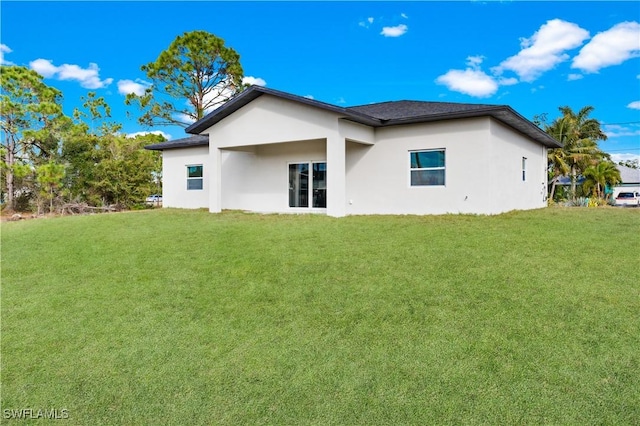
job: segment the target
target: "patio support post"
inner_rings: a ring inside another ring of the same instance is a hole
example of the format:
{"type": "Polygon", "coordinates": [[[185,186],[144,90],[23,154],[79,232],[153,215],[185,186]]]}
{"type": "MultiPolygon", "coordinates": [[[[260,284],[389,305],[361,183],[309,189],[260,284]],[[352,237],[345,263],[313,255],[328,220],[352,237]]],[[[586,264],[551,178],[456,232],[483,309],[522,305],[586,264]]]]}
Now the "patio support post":
{"type": "Polygon", "coordinates": [[[209,153],[210,159],[210,168],[209,175],[210,179],[209,196],[209,211],[212,213],[217,213],[221,212],[221,195],[222,181],[221,158],[221,150],[210,143],[209,153]]]}
{"type": "Polygon", "coordinates": [[[340,135],[335,135],[327,138],[326,142],[327,170],[327,216],[342,217],[346,215],[346,163],[345,159],[346,153],[346,145],[344,137],[340,135]]]}

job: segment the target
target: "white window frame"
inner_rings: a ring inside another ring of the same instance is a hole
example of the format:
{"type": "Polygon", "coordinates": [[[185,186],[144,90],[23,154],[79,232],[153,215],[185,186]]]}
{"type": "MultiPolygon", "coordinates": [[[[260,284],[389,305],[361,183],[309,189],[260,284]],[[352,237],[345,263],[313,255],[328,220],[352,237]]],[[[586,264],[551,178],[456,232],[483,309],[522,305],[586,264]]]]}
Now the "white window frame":
{"type": "Polygon", "coordinates": [[[525,182],[527,181],[526,177],[527,171],[527,157],[522,156],[522,181],[525,182]]]}
{"type": "Polygon", "coordinates": [[[447,180],[446,171],[447,159],[446,148],[431,148],[429,149],[421,149],[409,150],[408,161],[409,170],[408,177],[408,184],[410,188],[421,188],[446,187],[447,180]],[[444,152],[444,166],[440,167],[413,168],[411,162],[411,155],[414,153],[418,153],[421,152],[444,152]],[[413,171],[421,171],[424,170],[444,170],[444,184],[440,185],[413,185],[411,177],[413,171]]]}
{"type": "Polygon", "coordinates": [[[194,191],[203,190],[204,188],[204,168],[202,164],[189,164],[185,166],[186,170],[187,179],[187,183],[186,187],[187,191],[194,191]],[[203,176],[197,177],[190,177],[189,174],[189,168],[192,167],[200,167],[201,169],[201,175],[203,176]],[[200,188],[190,188],[189,186],[189,182],[192,181],[197,181],[195,180],[199,180],[203,183],[202,184],[200,188]]]}

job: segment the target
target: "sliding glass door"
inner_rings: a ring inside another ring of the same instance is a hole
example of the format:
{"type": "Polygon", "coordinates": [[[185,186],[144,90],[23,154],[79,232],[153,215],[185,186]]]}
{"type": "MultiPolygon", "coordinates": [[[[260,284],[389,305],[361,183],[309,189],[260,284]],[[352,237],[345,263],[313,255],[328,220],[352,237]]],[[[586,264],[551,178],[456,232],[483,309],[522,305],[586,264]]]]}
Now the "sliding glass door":
{"type": "Polygon", "coordinates": [[[298,164],[289,164],[289,207],[309,207],[308,203],[309,199],[308,195],[309,187],[309,163],[300,163],[298,164]]]}
{"type": "Polygon", "coordinates": [[[312,194],[313,200],[312,200],[314,208],[326,208],[326,163],[322,162],[323,163],[312,163],[313,177],[313,184],[312,186],[313,190],[312,194]]]}
{"type": "Polygon", "coordinates": [[[310,206],[314,208],[326,208],[326,162],[310,162],[306,163],[297,163],[289,164],[289,207],[296,207],[309,208],[310,206]]]}

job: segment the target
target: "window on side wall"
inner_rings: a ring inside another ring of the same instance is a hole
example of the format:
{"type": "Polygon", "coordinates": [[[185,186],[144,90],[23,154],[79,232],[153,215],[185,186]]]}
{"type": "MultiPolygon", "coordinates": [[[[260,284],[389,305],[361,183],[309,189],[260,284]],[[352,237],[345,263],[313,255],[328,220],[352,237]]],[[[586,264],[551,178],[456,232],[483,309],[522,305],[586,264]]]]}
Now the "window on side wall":
{"type": "Polygon", "coordinates": [[[526,180],[526,167],[527,159],[526,157],[522,157],[522,181],[525,182],[526,180]]]}
{"type": "Polygon", "coordinates": [[[445,149],[430,150],[414,151],[409,152],[410,156],[410,186],[445,186],[445,149]]]}
{"type": "Polygon", "coordinates": [[[203,165],[187,165],[187,190],[203,190],[203,165]]]}

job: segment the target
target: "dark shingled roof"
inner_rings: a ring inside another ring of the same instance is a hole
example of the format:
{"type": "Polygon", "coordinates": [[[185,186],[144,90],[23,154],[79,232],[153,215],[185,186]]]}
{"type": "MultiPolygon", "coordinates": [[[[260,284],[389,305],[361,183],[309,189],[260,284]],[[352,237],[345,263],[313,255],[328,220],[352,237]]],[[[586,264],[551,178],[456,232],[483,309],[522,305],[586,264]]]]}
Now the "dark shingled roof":
{"type": "Polygon", "coordinates": [[[405,100],[377,103],[346,108],[348,111],[362,113],[381,121],[380,127],[405,124],[420,123],[465,118],[488,116],[492,117],[519,132],[550,148],[562,147],[560,143],[531,122],[506,105],[471,104],[442,102],[412,101],[405,100]]]}
{"type": "Polygon", "coordinates": [[[208,135],[194,135],[189,137],[170,141],[163,142],[151,145],[145,146],[145,149],[152,150],[160,150],[180,148],[200,146],[208,146],[209,143],[209,139],[208,135]]]}
{"type": "MultiPolygon", "coordinates": [[[[377,103],[350,107],[342,107],[259,86],[252,86],[243,92],[237,95],[220,107],[185,129],[187,133],[198,135],[207,129],[264,94],[337,113],[343,119],[374,127],[378,127],[476,117],[490,116],[536,141],[550,148],[561,147],[560,143],[531,122],[506,105],[469,104],[461,103],[410,101],[406,100],[377,103]]],[[[205,146],[206,142],[195,144],[178,144],[193,138],[189,138],[173,141],[173,146],[168,143],[152,145],[147,149],[165,149],[201,145],[205,146]]]]}
{"type": "Polygon", "coordinates": [[[346,108],[350,111],[356,111],[376,118],[384,121],[420,117],[438,114],[445,114],[480,110],[486,108],[495,107],[494,105],[472,104],[468,104],[441,102],[429,102],[401,100],[403,101],[394,101],[377,103],[346,108]]]}

